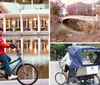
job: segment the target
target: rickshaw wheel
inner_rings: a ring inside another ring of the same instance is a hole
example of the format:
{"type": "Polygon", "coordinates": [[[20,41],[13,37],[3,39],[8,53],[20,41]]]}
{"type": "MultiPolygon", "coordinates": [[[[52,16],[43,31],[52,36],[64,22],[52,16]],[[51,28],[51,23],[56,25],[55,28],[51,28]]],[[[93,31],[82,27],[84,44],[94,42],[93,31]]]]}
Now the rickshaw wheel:
{"type": "Polygon", "coordinates": [[[100,84],[100,80],[98,75],[96,75],[98,74],[94,75],[94,78],[92,82],[93,85],[97,85],[100,84]]]}
{"type": "Polygon", "coordinates": [[[98,76],[99,75],[94,74],[96,75],[84,76],[86,77],[82,80],[79,79],[81,85],[99,85],[100,84],[100,80],[98,76]]]}

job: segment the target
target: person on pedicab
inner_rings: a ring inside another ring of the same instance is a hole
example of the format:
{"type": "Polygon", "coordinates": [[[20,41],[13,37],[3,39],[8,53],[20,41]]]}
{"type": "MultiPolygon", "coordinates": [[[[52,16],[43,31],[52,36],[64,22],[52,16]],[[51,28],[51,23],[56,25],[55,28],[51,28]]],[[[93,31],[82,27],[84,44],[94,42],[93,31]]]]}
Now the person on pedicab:
{"type": "Polygon", "coordinates": [[[66,84],[68,79],[68,74],[67,73],[69,69],[69,67],[71,63],[70,57],[67,49],[65,50],[66,54],[61,60],[60,62],[64,67],[65,65],[64,69],[64,73],[66,80],[66,84]]]}
{"type": "Polygon", "coordinates": [[[14,79],[18,77],[17,75],[12,75],[10,70],[10,66],[9,66],[11,59],[4,51],[4,48],[10,48],[14,49],[15,47],[15,45],[14,44],[10,44],[4,43],[3,38],[2,40],[2,35],[3,29],[4,28],[0,27],[0,61],[2,61],[4,65],[4,69],[6,73],[8,76],[8,78],[9,80],[14,79]]]}

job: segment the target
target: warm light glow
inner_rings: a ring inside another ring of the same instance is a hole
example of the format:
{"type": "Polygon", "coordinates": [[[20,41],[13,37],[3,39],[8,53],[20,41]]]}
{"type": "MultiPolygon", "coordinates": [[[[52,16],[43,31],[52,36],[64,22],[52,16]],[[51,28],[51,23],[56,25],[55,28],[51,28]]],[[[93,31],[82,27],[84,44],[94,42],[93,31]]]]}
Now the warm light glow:
{"type": "Polygon", "coordinates": [[[25,0],[22,1],[25,2],[25,0]]]}
{"type": "Polygon", "coordinates": [[[16,50],[17,49],[13,49],[14,53],[16,50]]]}
{"type": "Polygon", "coordinates": [[[35,45],[34,50],[34,54],[37,54],[36,42],[34,42],[35,45]]]}
{"type": "Polygon", "coordinates": [[[49,50],[49,46],[47,44],[47,52],[49,50]]]}
{"type": "Polygon", "coordinates": [[[37,48],[34,48],[34,54],[37,54],[37,48]]]}
{"type": "Polygon", "coordinates": [[[29,49],[30,47],[30,50],[32,50],[32,46],[30,45],[29,49]]]}
{"type": "Polygon", "coordinates": [[[48,20],[46,20],[47,25],[48,24],[48,20]]]}
{"type": "Polygon", "coordinates": [[[29,24],[32,24],[32,21],[29,21],[29,24]]]}
{"type": "Polygon", "coordinates": [[[34,18],[34,21],[36,21],[36,18],[34,18]]]}
{"type": "Polygon", "coordinates": [[[13,25],[15,25],[15,21],[13,19],[12,24],[13,25]]]}
{"type": "Polygon", "coordinates": [[[45,21],[45,17],[43,20],[45,21]]]}

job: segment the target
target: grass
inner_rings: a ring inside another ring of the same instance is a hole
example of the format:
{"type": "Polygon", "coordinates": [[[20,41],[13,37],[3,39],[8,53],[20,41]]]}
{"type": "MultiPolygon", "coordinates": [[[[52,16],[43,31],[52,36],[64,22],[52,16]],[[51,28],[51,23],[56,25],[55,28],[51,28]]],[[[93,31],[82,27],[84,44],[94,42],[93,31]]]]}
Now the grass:
{"type": "Polygon", "coordinates": [[[75,41],[80,42],[85,42],[83,41],[87,42],[91,42],[92,40],[92,42],[96,41],[100,41],[100,32],[99,28],[100,30],[99,24],[100,23],[96,22],[92,24],[92,22],[84,21],[74,20],[70,20],[72,21],[67,21],[63,22],[68,26],[69,26],[69,28],[65,27],[65,28],[62,26],[59,27],[58,25],[58,28],[53,28],[51,31],[51,35],[50,33],[51,39],[50,37],[52,43],[53,42],[74,42],[72,41],[77,42],[75,41]]]}
{"type": "Polygon", "coordinates": [[[64,41],[66,38],[69,32],[65,29],[59,28],[52,30],[51,33],[51,41],[64,41]]]}

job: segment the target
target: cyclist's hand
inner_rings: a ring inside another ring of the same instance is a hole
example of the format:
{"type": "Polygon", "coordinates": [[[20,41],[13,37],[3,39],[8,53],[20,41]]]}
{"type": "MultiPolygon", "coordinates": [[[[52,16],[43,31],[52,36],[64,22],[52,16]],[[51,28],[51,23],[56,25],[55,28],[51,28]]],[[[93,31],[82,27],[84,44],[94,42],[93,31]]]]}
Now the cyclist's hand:
{"type": "Polygon", "coordinates": [[[60,61],[59,64],[59,65],[62,69],[64,65],[63,62],[60,61]]]}
{"type": "Polygon", "coordinates": [[[10,48],[14,49],[16,46],[13,44],[9,44],[10,48]]]}
{"type": "Polygon", "coordinates": [[[62,66],[61,62],[59,62],[60,68],[62,66]]]}
{"type": "Polygon", "coordinates": [[[59,64],[61,64],[61,61],[59,61],[59,64]]]}

